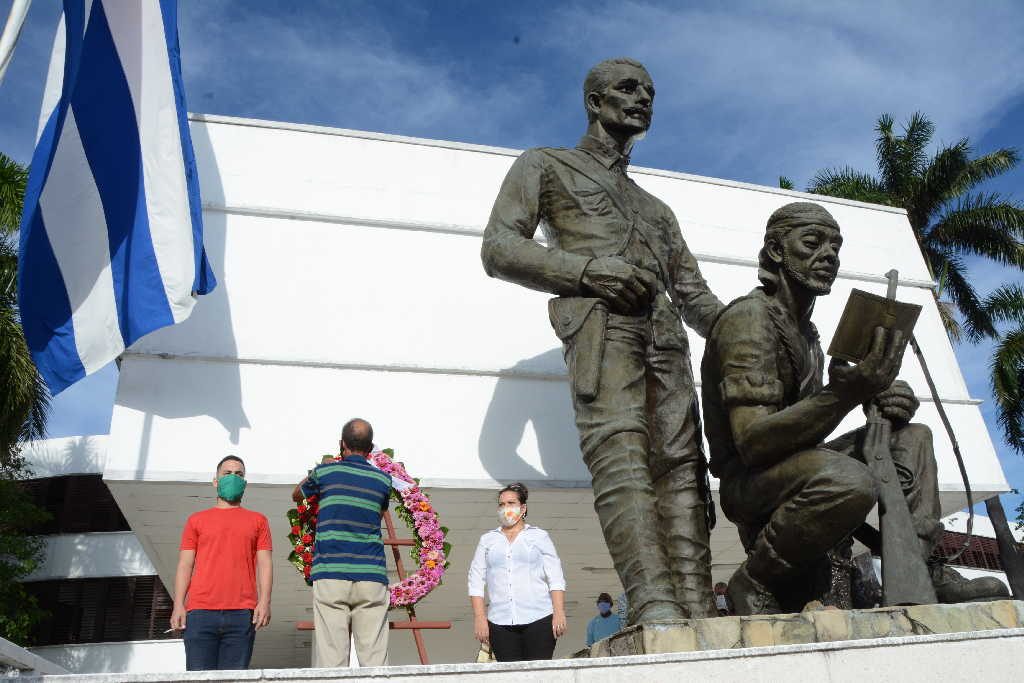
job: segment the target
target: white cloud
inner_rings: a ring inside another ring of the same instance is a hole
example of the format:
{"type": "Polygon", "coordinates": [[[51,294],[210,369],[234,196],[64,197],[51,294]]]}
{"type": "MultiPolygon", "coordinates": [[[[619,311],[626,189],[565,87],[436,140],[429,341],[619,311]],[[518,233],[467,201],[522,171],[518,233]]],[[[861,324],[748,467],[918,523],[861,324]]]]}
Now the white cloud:
{"type": "Polygon", "coordinates": [[[670,167],[707,173],[771,183],[782,172],[804,183],[819,167],[848,164],[873,171],[873,126],[879,114],[891,111],[899,121],[915,110],[925,111],[938,125],[938,138],[980,137],[1012,98],[1024,91],[1024,72],[1010,65],[1024,64],[1024,12],[1019,4],[909,3],[749,3],[739,7],[734,3],[688,9],[630,1],[595,5],[574,5],[548,24],[551,42],[563,44],[566,52],[587,52],[591,60],[627,53],[646,62],[659,88],[652,138],[668,149],[647,156],[670,160],[670,167]]]}
{"type": "Polygon", "coordinates": [[[380,18],[334,5],[330,12],[296,11],[277,17],[254,8],[243,11],[215,2],[189,3],[181,18],[184,68],[192,110],[336,125],[351,128],[456,139],[493,138],[522,121],[520,96],[540,89],[540,79],[524,73],[513,82],[484,86],[461,79],[459,73],[463,66],[447,51],[426,41],[410,41],[416,30],[414,13],[401,25],[389,25],[380,18]]]}

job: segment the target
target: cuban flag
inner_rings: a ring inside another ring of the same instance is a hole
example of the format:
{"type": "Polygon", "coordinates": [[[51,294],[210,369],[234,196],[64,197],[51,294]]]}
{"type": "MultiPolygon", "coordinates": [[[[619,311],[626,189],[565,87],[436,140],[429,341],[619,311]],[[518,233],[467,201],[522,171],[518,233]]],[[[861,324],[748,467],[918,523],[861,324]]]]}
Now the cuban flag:
{"type": "Polygon", "coordinates": [[[210,293],[217,284],[205,256],[199,187],[190,135],[180,65],[177,24],[177,0],[64,0],[63,30],[58,27],[20,227],[19,306],[25,336],[34,361],[53,395],[112,361],[132,343],[153,330],[185,320],[190,314],[197,294],[210,293]]]}

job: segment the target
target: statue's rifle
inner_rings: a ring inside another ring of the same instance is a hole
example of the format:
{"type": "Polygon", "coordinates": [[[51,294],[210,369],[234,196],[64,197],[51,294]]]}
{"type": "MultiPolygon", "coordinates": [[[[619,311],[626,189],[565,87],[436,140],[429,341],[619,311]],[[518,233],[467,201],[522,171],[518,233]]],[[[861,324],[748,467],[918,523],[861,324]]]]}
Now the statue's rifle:
{"type": "MultiPolygon", "coordinates": [[[[923,553],[923,541],[917,536],[892,457],[889,444],[892,431],[891,422],[883,416],[878,407],[872,403],[869,408],[863,453],[867,464],[879,486],[879,515],[881,539],[883,602],[887,605],[933,604],[937,601],[923,553]]],[[[898,274],[895,269],[885,274],[888,279],[887,299],[895,303],[898,274]]]]}

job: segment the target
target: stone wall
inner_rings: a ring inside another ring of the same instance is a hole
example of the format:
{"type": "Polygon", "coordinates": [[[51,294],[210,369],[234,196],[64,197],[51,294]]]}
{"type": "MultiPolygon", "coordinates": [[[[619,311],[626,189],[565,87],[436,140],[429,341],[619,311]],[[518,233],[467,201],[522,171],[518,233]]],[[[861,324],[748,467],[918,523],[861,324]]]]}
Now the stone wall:
{"type": "Polygon", "coordinates": [[[1024,601],[1003,600],[994,602],[951,605],[924,605],[857,610],[823,609],[792,614],[656,622],[628,628],[577,653],[576,657],[601,657],[806,644],[865,639],[900,637],[1007,629],[1024,626],[1024,601]]]}

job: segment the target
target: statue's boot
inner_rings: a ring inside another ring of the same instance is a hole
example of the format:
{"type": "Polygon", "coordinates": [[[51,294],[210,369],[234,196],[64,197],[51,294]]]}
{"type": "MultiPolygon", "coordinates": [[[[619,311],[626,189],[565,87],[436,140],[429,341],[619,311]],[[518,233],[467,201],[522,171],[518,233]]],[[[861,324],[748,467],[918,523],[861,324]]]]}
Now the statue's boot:
{"type": "Polygon", "coordinates": [[[915,531],[920,539],[922,555],[927,562],[931,579],[938,601],[942,603],[955,603],[1009,599],[1009,592],[1005,584],[993,577],[966,578],[932,554],[943,533],[938,487],[937,465],[934,455],[934,440],[930,429],[924,425],[911,423],[894,432],[890,449],[912,517],[915,531]]]}
{"type": "Polygon", "coordinates": [[[783,612],[774,595],[770,589],[749,574],[746,560],[734,573],[728,583],[727,594],[736,615],[744,616],[764,614],[777,614],[783,612]]]}
{"type": "Polygon", "coordinates": [[[667,555],[661,541],[660,524],[653,487],[647,465],[647,437],[639,432],[620,432],[606,439],[586,460],[592,475],[596,510],[607,545],[627,596],[629,607],[629,624],[635,624],[659,620],[686,618],[686,613],[677,603],[667,555]]]}
{"type": "Polygon", "coordinates": [[[676,467],[656,480],[654,486],[661,523],[662,537],[670,565],[671,575],[677,599],[691,618],[708,618],[718,614],[714,604],[710,569],[711,559],[708,524],[706,514],[706,504],[701,494],[696,464],[684,464],[676,467]]]}
{"type": "Polygon", "coordinates": [[[973,579],[968,579],[952,568],[940,562],[932,562],[929,566],[932,583],[940,603],[956,603],[989,601],[1005,599],[1009,599],[1010,594],[1005,584],[995,577],[980,577],[973,579]]]}
{"type": "Polygon", "coordinates": [[[774,536],[769,525],[759,531],[749,549],[747,558],[735,572],[729,583],[728,594],[733,603],[736,614],[743,616],[761,614],[775,614],[783,612],[779,602],[773,591],[780,585],[795,578],[799,572],[795,566],[782,557],[775,547],[774,536]]]}

